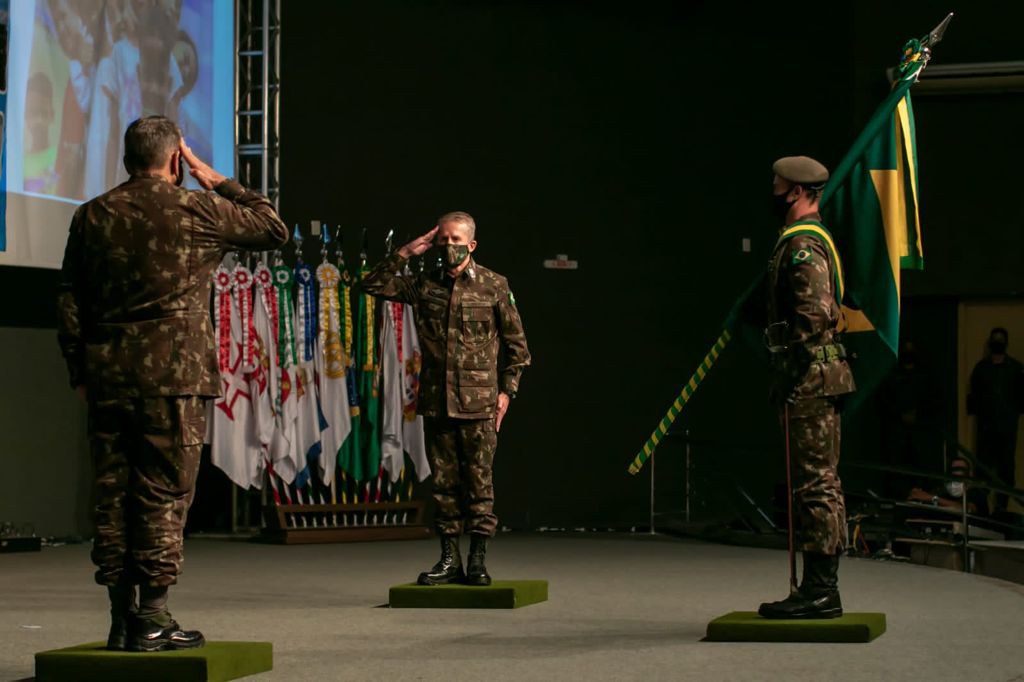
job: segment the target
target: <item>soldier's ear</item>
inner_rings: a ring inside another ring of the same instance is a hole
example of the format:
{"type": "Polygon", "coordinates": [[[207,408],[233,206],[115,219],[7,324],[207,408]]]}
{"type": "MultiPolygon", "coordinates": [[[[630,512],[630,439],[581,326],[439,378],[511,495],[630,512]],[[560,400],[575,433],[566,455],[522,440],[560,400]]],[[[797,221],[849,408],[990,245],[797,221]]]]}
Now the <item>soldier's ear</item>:
{"type": "Polygon", "coordinates": [[[468,249],[470,253],[474,252],[477,246],[477,241],[474,239],[468,243],[468,249]]]}

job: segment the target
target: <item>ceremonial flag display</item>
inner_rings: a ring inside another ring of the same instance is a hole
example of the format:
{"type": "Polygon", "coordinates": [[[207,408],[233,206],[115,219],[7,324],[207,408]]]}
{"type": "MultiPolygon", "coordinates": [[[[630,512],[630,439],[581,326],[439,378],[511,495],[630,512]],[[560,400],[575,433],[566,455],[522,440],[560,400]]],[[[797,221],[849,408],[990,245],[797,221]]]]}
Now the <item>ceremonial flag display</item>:
{"type": "Polygon", "coordinates": [[[215,273],[213,308],[223,395],[212,403],[208,431],[213,463],[240,487],[260,488],[268,480],[275,504],[298,502],[381,502],[389,488],[395,501],[406,492],[395,485],[404,475],[404,453],[408,452],[419,481],[430,475],[425,452],[422,418],[416,415],[420,354],[411,307],[379,302],[373,297],[355,290],[342,259],[337,266],[328,260],[325,246],[323,262],[314,269],[299,260],[293,271],[278,259],[273,268],[260,261],[251,271],[230,253],[215,273]]]}
{"type": "MultiPolygon", "coordinates": [[[[840,277],[844,318],[844,341],[858,358],[852,365],[858,385],[858,400],[865,399],[895,361],[898,346],[900,310],[900,270],[906,268],[923,269],[922,241],[918,205],[918,171],[915,128],[909,91],[931,58],[930,48],[940,41],[949,17],[923,40],[911,40],[905,46],[896,81],[887,99],[880,105],[826,184],[819,204],[841,256],[840,277]]],[[[750,312],[763,305],[763,275],[734,305],[723,332],[684,389],[628,467],[631,474],[638,473],[681,410],[732,337],[760,340],[763,327],[750,312]]]]}

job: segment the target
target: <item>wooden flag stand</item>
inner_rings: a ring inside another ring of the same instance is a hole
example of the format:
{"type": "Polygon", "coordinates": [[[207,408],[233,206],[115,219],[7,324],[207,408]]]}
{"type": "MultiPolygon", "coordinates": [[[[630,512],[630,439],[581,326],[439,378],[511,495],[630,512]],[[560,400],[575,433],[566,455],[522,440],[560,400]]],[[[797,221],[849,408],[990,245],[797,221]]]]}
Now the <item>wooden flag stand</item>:
{"type": "Polygon", "coordinates": [[[376,502],[341,504],[292,504],[268,505],[264,507],[264,524],[259,539],[281,545],[426,539],[432,536],[432,530],[425,522],[425,503],[419,499],[401,502],[376,502]]]}

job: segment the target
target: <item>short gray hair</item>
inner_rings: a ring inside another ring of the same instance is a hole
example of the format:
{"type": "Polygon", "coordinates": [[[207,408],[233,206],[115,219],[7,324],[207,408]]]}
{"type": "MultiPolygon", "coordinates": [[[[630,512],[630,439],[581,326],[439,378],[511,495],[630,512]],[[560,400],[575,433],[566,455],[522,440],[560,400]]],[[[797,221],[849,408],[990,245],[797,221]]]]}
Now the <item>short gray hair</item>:
{"type": "Polygon", "coordinates": [[[124,135],[124,165],[129,174],[135,174],[158,168],[165,163],[178,146],[182,136],[179,127],[171,120],[163,116],[149,116],[135,120],[129,125],[124,135]]]}
{"type": "Polygon", "coordinates": [[[469,236],[470,240],[474,240],[476,227],[473,217],[468,213],[461,211],[448,212],[437,219],[436,225],[440,226],[446,223],[461,223],[466,225],[469,231],[469,236]]]}

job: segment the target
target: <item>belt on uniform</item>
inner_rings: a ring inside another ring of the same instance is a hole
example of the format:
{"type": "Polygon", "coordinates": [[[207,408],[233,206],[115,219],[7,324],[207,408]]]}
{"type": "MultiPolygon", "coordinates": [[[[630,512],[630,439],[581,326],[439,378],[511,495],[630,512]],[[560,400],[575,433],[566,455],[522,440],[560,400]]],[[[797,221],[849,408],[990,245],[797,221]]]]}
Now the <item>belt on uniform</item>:
{"type": "Polygon", "coordinates": [[[839,359],[844,359],[848,356],[845,347],[841,344],[826,344],[826,345],[815,347],[810,350],[812,362],[824,363],[839,359]]]}

